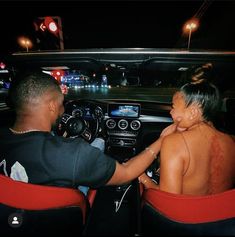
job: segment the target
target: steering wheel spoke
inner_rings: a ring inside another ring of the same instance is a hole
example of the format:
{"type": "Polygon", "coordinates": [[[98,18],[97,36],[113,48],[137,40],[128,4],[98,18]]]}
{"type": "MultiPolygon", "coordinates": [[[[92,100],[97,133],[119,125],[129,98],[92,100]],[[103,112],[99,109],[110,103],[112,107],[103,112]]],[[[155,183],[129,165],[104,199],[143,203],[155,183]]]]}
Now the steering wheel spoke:
{"type": "Polygon", "coordinates": [[[86,127],[82,133],[81,132],[81,136],[87,141],[90,142],[92,139],[92,133],[88,127],[86,127]]]}

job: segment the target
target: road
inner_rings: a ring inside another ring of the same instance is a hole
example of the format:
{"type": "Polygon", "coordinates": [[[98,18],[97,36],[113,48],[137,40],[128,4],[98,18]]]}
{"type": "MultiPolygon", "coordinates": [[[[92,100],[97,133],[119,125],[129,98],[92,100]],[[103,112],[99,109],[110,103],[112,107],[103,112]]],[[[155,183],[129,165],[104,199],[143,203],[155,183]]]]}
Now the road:
{"type": "Polygon", "coordinates": [[[142,88],[134,87],[130,88],[124,87],[114,87],[112,88],[97,88],[75,89],[71,89],[66,97],[66,98],[71,99],[79,98],[94,99],[120,99],[141,100],[152,101],[169,102],[170,104],[173,95],[176,89],[174,88],[142,88]]]}

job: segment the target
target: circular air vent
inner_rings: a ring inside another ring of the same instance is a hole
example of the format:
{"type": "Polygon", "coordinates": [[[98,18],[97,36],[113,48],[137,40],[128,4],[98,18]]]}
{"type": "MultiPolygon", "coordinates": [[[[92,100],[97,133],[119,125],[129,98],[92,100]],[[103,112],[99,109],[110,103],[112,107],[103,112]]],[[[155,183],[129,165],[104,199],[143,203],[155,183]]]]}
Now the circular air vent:
{"type": "Polygon", "coordinates": [[[141,125],[141,124],[139,120],[133,120],[130,124],[130,128],[131,126],[132,130],[136,130],[135,131],[140,129],[141,125]]]}
{"type": "Polygon", "coordinates": [[[123,130],[127,128],[128,126],[128,121],[124,119],[121,119],[118,123],[118,127],[123,130]]]}
{"type": "Polygon", "coordinates": [[[112,129],[116,126],[116,122],[112,119],[108,119],[106,122],[106,126],[110,129],[112,129]]]}

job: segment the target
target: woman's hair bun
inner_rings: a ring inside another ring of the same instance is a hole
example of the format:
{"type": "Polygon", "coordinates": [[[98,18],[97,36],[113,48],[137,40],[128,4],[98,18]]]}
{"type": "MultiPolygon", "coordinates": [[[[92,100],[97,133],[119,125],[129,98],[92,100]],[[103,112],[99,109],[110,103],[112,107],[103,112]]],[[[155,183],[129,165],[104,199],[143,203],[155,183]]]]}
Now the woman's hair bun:
{"type": "Polygon", "coordinates": [[[193,82],[199,82],[204,81],[211,82],[212,76],[212,70],[213,66],[212,63],[208,63],[204,64],[198,67],[194,67],[192,70],[191,79],[193,82]]]}

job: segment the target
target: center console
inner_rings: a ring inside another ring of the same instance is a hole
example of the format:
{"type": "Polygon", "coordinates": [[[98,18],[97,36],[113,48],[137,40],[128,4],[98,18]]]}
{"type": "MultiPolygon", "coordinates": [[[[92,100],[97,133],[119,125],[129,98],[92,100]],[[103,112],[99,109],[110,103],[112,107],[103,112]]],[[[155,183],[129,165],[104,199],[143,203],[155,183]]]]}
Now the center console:
{"type": "MultiPolygon", "coordinates": [[[[113,235],[119,235],[140,236],[140,215],[141,203],[138,179],[136,179],[128,183],[118,186],[105,186],[98,189],[84,233],[88,236],[93,235],[100,235],[104,236],[113,235]]],[[[105,148],[105,152],[117,160],[121,163],[126,161],[138,153],[138,143],[142,125],[140,119],[140,115],[141,109],[140,104],[134,103],[109,103],[107,108],[108,112],[104,119],[103,130],[105,133],[106,141],[105,148]]]]}
{"type": "Polygon", "coordinates": [[[108,116],[105,122],[105,129],[107,137],[106,145],[107,151],[110,155],[118,157],[118,161],[124,161],[136,154],[136,149],[138,145],[138,137],[140,133],[141,129],[141,121],[139,120],[141,109],[140,104],[134,103],[109,103],[108,106],[108,116]]]}

